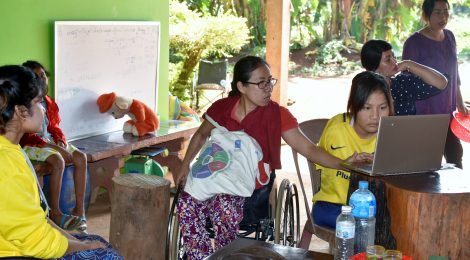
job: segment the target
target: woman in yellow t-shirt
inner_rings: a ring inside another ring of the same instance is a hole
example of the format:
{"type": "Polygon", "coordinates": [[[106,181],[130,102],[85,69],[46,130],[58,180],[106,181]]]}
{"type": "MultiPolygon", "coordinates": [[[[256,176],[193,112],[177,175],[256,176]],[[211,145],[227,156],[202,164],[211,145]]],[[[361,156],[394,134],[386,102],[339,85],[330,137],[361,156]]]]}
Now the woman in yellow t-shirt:
{"type": "Polygon", "coordinates": [[[31,257],[45,259],[66,257],[68,259],[124,259],[101,237],[90,235],[70,235],[53,223],[47,216],[48,208],[47,203],[40,189],[30,161],[19,145],[20,140],[24,133],[36,132],[41,129],[44,113],[40,104],[44,94],[44,82],[29,69],[23,66],[9,65],[0,67],[0,206],[0,257],[31,257]]]}
{"type": "MultiPolygon", "coordinates": [[[[389,85],[384,77],[374,72],[366,71],[358,74],[353,78],[347,108],[347,113],[339,114],[329,120],[324,130],[318,145],[331,154],[341,159],[347,158],[356,152],[361,153],[373,153],[375,148],[376,138],[380,117],[385,116],[393,115],[393,102],[390,93],[389,85]]],[[[342,169],[336,169],[324,167],[318,165],[317,168],[321,173],[321,180],[320,191],[313,196],[312,218],[316,224],[332,228],[335,228],[336,220],[337,216],[341,213],[341,206],[346,204],[349,185],[350,173],[342,169]]]]}

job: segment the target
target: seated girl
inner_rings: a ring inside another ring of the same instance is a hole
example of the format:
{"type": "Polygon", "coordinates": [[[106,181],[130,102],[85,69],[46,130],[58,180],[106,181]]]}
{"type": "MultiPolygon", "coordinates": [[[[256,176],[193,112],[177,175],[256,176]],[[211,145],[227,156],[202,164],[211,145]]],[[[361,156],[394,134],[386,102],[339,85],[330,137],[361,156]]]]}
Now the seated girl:
{"type": "Polygon", "coordinates": [[[47,203],[38,182],[32,165],[28,158],[19,145],[19,141],[24,133],[33,133],[41,130],[44,114],[41,104],[44,94],[44,83],[29,69],[24,66],[0,66],[0,198],[1,211],[0,226],[0,257],[31,257],[43,259],[59,258],[64,259],[123,259],[105,240],[98,236],[80,235],[72,236],[53,223],[47,216],[48,208],[47,203]]]}
{"type": "Polygon", "coordinates": [[[66,142],[65,136],[59,126],[60,121],[59,112],[59,108],[52,98],[47,95],[48,79],[49,74],[39,62],[33,61],[28,61],[22,64],[31,69],[40,78],[45,82],[44,97],[40,104],[43,106],[45,113],[42,130],[37,133],[26,133],[19,142],[31,160],[48,162],[51,166],[51,170],[49,183],[50,191],[49,202],[51,206],[50,218],[58,225],[62,228],[68,230],[77,230],[86,233],[87,226],[85,215],[85,198],[87,162],[86,155],[70,144],[66,142]],[[71,211],[71,215],[62,213],[59,207],[59,199],[65,165],[74,164],[74,185],[76,206],[71,211]]]}
{"type": "Polygon", "coordinates": [[[397,63],[396,59],[392,50],[392,46],[388,42],[381,40],[370,40],[364,44],[361,50],[361,62],[364,68],[369,71],[373,71],[382,75],[386,78],[390,86],[392,98],[394,99],[395,115],[416,115],[416,101],[425,99],[441,92],[447,85],[447,79],[439,72],[429,67],[410,60],[405,60],[397,63]]]}
{"type": "MultiPolygon", "coordinates": [[[[205,115],[211,117],[214,121],[232,131],[243,130],[257,141],[261,148],[263,156],[261,165],[268,164],[271,171],[281,168],[280,154],[281,144],[281,138],[285,140],[287,144],[310,160],[330,168],[338,168],[343,160],[361,161],[370,157],[367,155],[351,153],[348,157],[340,158],[332,156],[308,140],[299,130],[297,121],[288,110],[271,100],[271,95],[277,81],[271,74],[270,66],[263,59],[252,56],[248,56],[241,59],[235,64],[229,97],[221,99],[212,104],[205,115]]],[[[178,214],[184,247],[189,259],[203,259],[216,250],[228,244],[236,238],[239,225],[245,214],[245,197],[225,194],[218,194],[204,201],[200,201],[187,192],[183,192],[178,202],[178,214]],[[211,220],[215,231],[214,248],[205,227],[207,217],[211,220]]],[[[205,120],[191,139],[180,172],[174,176],[176,184],[184,184],[189,173],[190,163],[195,157],[215,127],[211,122],[205,120]]],[[[260,168],[260,172],[265,173],[260,176],[261,182],[266,182],[270,175],[270,171],[265,171],[260,168]]],[[[255,193],[263,188],[263,184],[257,181],[255,193]]],[[[266,216],[268,208],[267,204],[263,211],[266,216]]],[[[253,213],[258,217],[264,213],[253,213]]],[[[270,179],[274,180],[273,173],[270,179]]]]}
{"type": "MultiPolygon", "coordinates": [[[[376,138],[380,117],[385,116],[389,116],[393,114],[393,105],[387,81],[384,77],[374,72],[366,71],[358,74],[353,78],[347,106],[347,113],[339,114],[330,119],[325,127],[318,145],[331,154],[341,159],[346,159],[356,152],[369,153],[373,153],[375,148],[376,138]]],[[[335,228],[337,216],[341,213],[341,206],[346,205],[349,186],[350,173],[339,167],[328,167],[317,165],[317,169],[321,172],[321,181],[320,190],[313,197],[312,217],[315,223],[319,225],[328,227],[335,228]]]]}

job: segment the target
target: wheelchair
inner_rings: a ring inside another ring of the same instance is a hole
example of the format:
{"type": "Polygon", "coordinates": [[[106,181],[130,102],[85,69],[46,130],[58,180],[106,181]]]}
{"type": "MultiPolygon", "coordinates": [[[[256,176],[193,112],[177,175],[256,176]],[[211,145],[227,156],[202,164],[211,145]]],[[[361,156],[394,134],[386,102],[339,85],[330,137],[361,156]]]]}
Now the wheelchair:
{"type": "MultiPolygon", "coordinates": [[[[244,208],[244,218],[240,224],[239,237],[265,241],[293,247],[297,247],[300,240],[299,196],[296,185],[287,179],[283,179],[277,189],[272,187],[276,186],[274,182],[275,175],[273,172],[272,177],[272,183],[268,184],[268,195],[263,195],[264,200],[253,203],[257,191],[250,197],[245,199],[245,206],[263,203],[266,203],[268,210],[267,216],[257,217],[264,214],[250,214],[252,208],[244,208]],[[268,199],[273,196],[272,204],[268,199]]],[[[174,192],[173,201],[170,210],[168,224],[166,252],[166,259],[174,260],[185,259],[184,249],[177,214],[177,206],[178,199],[184,187],[179,187],[174,192]]],[[[210,220],[206,220],[206,228],[212,239],[214,233],[211,228],[210,220]]]]}

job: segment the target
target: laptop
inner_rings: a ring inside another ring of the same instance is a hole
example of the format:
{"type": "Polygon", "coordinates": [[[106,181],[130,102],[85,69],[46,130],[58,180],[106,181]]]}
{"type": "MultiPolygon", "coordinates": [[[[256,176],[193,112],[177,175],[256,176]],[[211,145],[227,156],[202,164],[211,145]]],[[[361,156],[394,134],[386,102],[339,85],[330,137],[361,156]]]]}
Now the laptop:
{"type": "Polygon", "coordinates": [[[372,176],[405,174],[434,171],[440,169],[449,125],[450,116],[445,114],[430,115],[395,116],[381,117],[378,130],[377,139],[373,162],[372,164],[344,163],[341,165],[348,169],[368,175],[372,176]]]}

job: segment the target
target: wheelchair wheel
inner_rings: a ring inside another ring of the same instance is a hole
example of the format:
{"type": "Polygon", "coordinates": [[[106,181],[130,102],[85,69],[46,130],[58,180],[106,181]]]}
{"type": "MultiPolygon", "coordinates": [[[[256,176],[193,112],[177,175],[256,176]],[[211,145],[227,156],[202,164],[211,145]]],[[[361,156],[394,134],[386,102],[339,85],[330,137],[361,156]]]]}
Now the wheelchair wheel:
{"type": "Polygon", "coordinates": [[[182,189],[179,188],[174,195],[173,202],[170,209],[168,225],[167,241],[166,250],[166,259],[175,260],[184,259],[183,240],[182,242],[181,231],[179,227],[179,223],[177,213],[177,209],[176,207],[178,199],[181,193],[182,189]]]}
{"type": "Polygon", "coordinates": [[[281,183],[278,193],[275,217],[274,224],[275,225],[274,229],[275,233],[274,238],[274,243],[279,244],[285,245],[293,247],[297,247],[300,240],[300,222],[299,209],[298,194],[297,190],[296,185],[291,183],[285,178],[281,183]]]}

